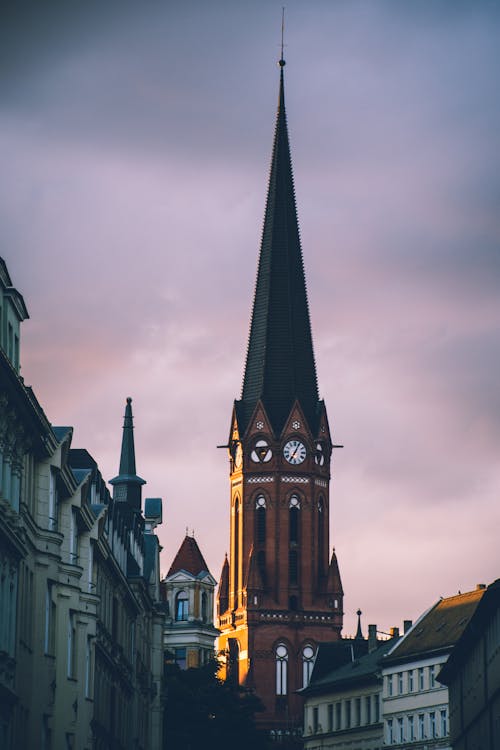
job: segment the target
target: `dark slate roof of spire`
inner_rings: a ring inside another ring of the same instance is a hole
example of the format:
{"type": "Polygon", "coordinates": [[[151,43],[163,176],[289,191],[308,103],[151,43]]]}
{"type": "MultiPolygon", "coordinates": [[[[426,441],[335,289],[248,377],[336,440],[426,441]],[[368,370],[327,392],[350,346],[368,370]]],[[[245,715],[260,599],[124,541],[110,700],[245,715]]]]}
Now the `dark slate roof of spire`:
{"type": "Polygon", "coordinates": [[[318,391],[304,272],[298,225],[284,97],[283,60],[281,60],[279,99],[263,232],[241,401],[236,403],[240,427],[244,431],[258,400],[262,399],[275,433],[280,433],[296,398],[300,403],[305,415],[314,430],[317,420],[318,391]]]}
{"type": "Polygon", "coordinates": [[[135,448],[134,444],[132,406],[131,408],[132,398],[127,396],[124,419],[122,441],[119,470],[119,475],[111,480],[109,484],[128,483],[145,484],[146,481],[136,475],[135,448]]]}
{"type": "Polygon", "coordinates": [[[197,543],[194,537],[186,535],[173,561],[167,574],[167,577],[183,570],[195,576],[205,572],[209,573],[208,567],[205,561],[197,543]]]}

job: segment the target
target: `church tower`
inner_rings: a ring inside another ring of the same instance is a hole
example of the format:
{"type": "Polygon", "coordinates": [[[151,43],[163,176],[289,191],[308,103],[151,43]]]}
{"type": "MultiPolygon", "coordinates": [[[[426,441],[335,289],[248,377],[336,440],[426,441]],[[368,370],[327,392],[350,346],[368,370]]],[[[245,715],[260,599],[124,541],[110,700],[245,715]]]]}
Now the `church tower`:
{"type": "Polygon", "coordinates": [[[296,209],[284,95],[284,62],[281,58],[278,108],[263,232],[241,400],[234,402],[228,445],[230,457],[230,550],[222,569],[218,598],[219,649],[226,655],[226,677],[255,690],[266,710],[256,717],[262,728],[274,733],[294,733],[302,723],[302,699],[294,692],[307,685],[319,642],[339,639],[342,627],[343,593],[335,551],[329,555],[329,490],[332,441],[324,402],[319,399],[305,280],[296,209]]]}

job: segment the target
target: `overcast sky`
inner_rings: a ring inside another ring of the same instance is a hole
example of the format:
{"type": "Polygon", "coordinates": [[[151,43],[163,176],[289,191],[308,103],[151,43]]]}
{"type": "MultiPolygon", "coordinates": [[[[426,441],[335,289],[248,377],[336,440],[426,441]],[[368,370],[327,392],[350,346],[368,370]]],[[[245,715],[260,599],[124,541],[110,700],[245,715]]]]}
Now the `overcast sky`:
{"type": "MultiPolygon", "coordinates": [[[[31,315],[23,326],[22,371],[53,424],[74,426],[73,446],[89,449],[107,480],[117,474],[125,398],[133,396],[138,473],[146,479],[145,496],[164,497],[162,570],[165,574],[188,527],[194,534],[217,580],[229,538],[228,455],[215,447],[227,440],[233,400],[240,393],[263,216],[278,91],[281,0],[246,3],[169,1],[91,3],[68,1],[2,4],[0,23],[0,251],[31,315]]],[[[320,389],[337,442],[346,445],[334,455],[331,507],[331,542],[338,554],[345,593],[345,634],[354,633],[356,609],[383,629],[417,616],[437,599],[500,577],[500,293],[500,5],[492,1],[291,1],[286,9],[286,98],[298,208],[320,389]]]]}

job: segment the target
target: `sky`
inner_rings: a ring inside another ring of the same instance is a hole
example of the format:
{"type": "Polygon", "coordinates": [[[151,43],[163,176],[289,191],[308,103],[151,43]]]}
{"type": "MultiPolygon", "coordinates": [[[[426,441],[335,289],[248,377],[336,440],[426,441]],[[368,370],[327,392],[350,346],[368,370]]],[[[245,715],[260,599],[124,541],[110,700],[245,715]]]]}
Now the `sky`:
{"type": "MultiPolygon", "coordinates": [[[[278,92],[281,2],[162,1],[48,2],[3,3],[0,12],[0,252],[31,314],[22,329],[21,370],[53,424],[74,426],[73,447],[87,447],[107,480],[117,475],[125,397],[133,397],[138,474],[147,480],[143,496],[164,498],[162,570],[165,574],[187,530],[193,532],[216,580],[229,542],[228,455],[215,447],[227,441],[233,401],[240,393],[263,218],[278,92]]],[[[358,607],[366,633],[368,622],[384,630],[418,616],[438,599],[499,578],[500,474],[500,104],[500,4],[484,0],[290,1],[285,8],[286,103],[320,393],[325,400],[335,443],[346,446],[334,453],[331,495],[331,543],[337,551],[344,589],[345,635],[354,634],[358,607]]]]}

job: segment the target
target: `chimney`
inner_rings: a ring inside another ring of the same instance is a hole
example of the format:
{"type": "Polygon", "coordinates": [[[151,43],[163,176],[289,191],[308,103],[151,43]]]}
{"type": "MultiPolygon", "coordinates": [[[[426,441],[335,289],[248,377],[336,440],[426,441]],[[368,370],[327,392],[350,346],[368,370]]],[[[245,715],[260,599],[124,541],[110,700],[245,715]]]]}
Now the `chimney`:
{"type": "Polygon", "coordinates": [[[390,634],[391,638],[399,638],[399,628],[397,627],[391,627],[390,630],[390,634]]]}
{"type": "Polygon", "coordinates": [[[368,653],[372,653],[377,647],[377,624],[368,624],[368,653]]]}
{"type": "Polygon", "coordinates": [[[409,631],[412,626],[412,620],[404,620],[403,624],[404,630],[404,634],[405,634],[409,631]]]}

